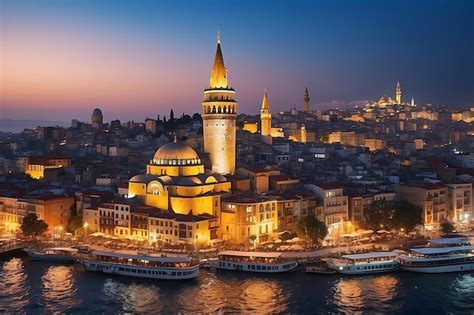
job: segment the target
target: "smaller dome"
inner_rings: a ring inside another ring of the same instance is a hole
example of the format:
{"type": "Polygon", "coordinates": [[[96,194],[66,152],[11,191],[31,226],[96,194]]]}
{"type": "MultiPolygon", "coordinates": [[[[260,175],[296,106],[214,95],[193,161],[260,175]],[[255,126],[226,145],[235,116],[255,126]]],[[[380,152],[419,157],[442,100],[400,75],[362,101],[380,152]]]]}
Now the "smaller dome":
{"type": "Polygon", "coordinates": [[[161,146],[154,154],[153,163],[156,165],[173,165],[180,166],[202,164],[199,157],[195,150],[183,142],[176,142],[171,142],[161,146]]]}

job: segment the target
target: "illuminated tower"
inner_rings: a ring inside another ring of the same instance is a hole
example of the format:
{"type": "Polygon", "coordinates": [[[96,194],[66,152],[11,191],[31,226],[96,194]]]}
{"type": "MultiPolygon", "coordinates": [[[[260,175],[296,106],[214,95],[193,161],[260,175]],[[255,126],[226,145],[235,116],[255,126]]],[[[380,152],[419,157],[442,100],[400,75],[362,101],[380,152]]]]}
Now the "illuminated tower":
{"type": "Polygon", "coordinates": [[[310,98],[308,90],[308,88],[306,87],[304,95],[304,112],[309,112],[310,98]]]}
{"type": "Polygon", "coordinates": [[[204,99],[202,103],[203,121],[204,151],[209,154],[212,167],[212,171],[222,174],[233,174],[235,170],[236,126],[236,121],[237,103],[234,98],[235,90],[228,86],[227,74],[221,49],[220,40],[220,34],[218,34],[217,43],[217,47],[214,62],[211,73],[209,88],[204,90],[204,99]]]}
{"type": "Polygon", "coordinates": [[[401,104],[401,100],[402,94],[400,84],[401,83],[397,82],[396,93],[396,99],[395,97],[396,104],[401,104]]]}
{"type": "Polygon", "coordinates": [[[263,98],[260,117],[261,121],[261,134],[264,136],[271,136],[271,118],[272,120],[271,114],[271,110],[269,106],[269,103],[266,91],[265,92],[263,98]]]}

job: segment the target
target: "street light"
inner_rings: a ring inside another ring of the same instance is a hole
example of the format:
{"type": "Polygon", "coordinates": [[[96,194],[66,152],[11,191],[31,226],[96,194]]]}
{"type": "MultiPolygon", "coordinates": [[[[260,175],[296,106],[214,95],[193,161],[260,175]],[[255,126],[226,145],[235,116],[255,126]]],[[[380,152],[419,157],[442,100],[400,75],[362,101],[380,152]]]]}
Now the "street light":
{"type": "Polygon", "coordinates": [[[87,233],[88,222],[86,222],[83,224],[84,232],[84,238],[88,237],[87,236],[87,234],[86,231],[87,233]]]}

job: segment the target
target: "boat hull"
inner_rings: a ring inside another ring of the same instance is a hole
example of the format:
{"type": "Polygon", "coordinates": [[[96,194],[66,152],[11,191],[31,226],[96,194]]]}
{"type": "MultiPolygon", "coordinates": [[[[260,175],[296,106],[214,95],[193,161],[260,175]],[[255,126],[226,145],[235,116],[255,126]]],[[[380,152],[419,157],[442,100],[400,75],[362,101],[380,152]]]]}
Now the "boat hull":
{"type": "Polygon", "coordinates": [[[199,265],[186,268],[149,267],[128,265],[108,263],[92,260],[87,260],[83,262],[85,270],[93,272],[101,272],[107,274],[126,276],[149,279],[170,280],[186,280],[195,278],[199,276],[199,265]]]}
{"type": "Polygon", "coordinates": [[[242,262],[232,262],[217,260],[219,261],[212,262],[212,267],[222,270],[239,271],[257,273],[281,273],[288,272],[292,271],[296,269],[298,265],[296,261],[291,261],[283,263],[271,264],[261,264],[242,262]]]}
{"type": "Polygon", "coordinates": [[[474,262],[458,264],[453,265],[437,266],[409,266],[403,265],[402,264],[401,269],[405,271],[421,273],[444,273],[459,272],[463,272],[474,271],[474,262]]]}
{"type": "Polygon", "coordinates": [[[27,253],[31,260],[39,261],[43,261],[59,263],[64,263],[73,264],[78,260],[74,257],[59,255],[55,255],[53,254],[47,255],[40,253],[35,252],[27,251],[27,253]]]}
{"type": "Polygon", "coordinates": [[[366,275],[386,273],[398,271],[400,265],[396,262],[382,262],[384,263],[372,264],[363,264],[357,265],[351,264],[349,265],[329,264],[329,267],[334,270],[338,273],[346,275],[366,275]]]}

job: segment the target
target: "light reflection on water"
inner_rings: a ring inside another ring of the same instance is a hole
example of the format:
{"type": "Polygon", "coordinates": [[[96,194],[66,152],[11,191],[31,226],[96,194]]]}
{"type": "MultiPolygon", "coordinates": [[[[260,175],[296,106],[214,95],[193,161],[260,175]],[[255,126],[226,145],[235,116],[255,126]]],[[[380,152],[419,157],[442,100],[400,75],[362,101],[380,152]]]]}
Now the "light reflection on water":
{"type": "Polygon", "coordinates": [[[170,313],[224,313],[228,312],[243,313],[362,313],[470,313],[474,310],[474,273],[460,274],[424,275],[401,272],[374,276],[352,277],[313,275],[297,272],[272,276],[234,272],[210,272],[203,270],[198,279],[187,281],[157,281],[105,275],[83,271],[83,266],[77,265],[69,267],[14,258],[6,262],[0,262],[0,312],[39,313],[170,313]]]}
{"type": "Polygon", "coordinates": [[[449,292],[449,298],[448,300],[452,301],[455,306],[462,311],[474,313],[474,274],[462,274],[464,275],[459,275],[451,285],[449,292]]]}
{"type": "Polygon", "coordinates": [[[126,312],[142,313],[145,312],[154,312],[158,313],[163,311],[163,305],[160,301],[159,289],[154,285],[143,283],[131,283],[127,284],[119,282],[118,280],[109,278],[104,281],[103,292],[108,299],[120,303],[122,310],[126,312]]]}
{"type": "Polygon", "coordinates": [[[281,283],[272,278],[257,275],[251,276],[239,277],[240,273],[206,273],[198,287],[187,288],[180,292],[179,302],[184,312],[200,311],[205,313],[216,312],[222,313],[226,312],[263,313],[275,313],[287,311],[288,300],[292,295],[287,291],[286,293],[281,283]]]}
{"type": "Polygon", "coordinates": [[[361,312],[369,308],[377,309],[379,312],[389,311],[393,312],[402,307],[402,305],[397,305],[392,302],[400,297],[397,288],[400,280],[398,276],[389,274],[379,275],[361,277],[340,277],[335,283],[327,299],[328,303],[337,306],[337,310],[346,313],[361,312]]]}
{"type": "Polygon", "coordinates": [[[74,276],[74,268],[71,266],[50,266],[42,276],[42,297],[44,301],[44,305],[47,310],[53,312],[64,312],[72,309],[76,307],[80,304],[80,300],[77,294],[77,289],[74,276]]]}
{"type": "Polygon", "coordinates": [[[18,258],[14,258],[6,262],[3,262],[0,270],[0,312],[11,311],[17,312],[23,310],[29,302],[28,293],[27,275],[24,269],[23,261],[18,258]]]}

